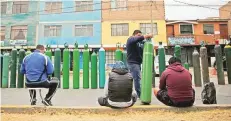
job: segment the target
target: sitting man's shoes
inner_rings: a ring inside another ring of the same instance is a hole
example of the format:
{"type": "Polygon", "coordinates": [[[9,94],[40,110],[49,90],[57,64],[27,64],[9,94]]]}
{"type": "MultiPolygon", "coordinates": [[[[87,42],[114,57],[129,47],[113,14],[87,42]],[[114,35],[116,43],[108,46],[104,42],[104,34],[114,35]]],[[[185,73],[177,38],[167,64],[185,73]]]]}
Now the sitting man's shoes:
{"type": "Polygon", "coordinates": [[[36,99],[32,99],[31,101],[31,105],[36,105],[36,101],[38,101],[36,99]]]}
{"type": "Polygon", "coordinates": [[[48,100],[45,98],[42,102],[44,105],[49,106],[53,106],[50,100],[48,100]]]}

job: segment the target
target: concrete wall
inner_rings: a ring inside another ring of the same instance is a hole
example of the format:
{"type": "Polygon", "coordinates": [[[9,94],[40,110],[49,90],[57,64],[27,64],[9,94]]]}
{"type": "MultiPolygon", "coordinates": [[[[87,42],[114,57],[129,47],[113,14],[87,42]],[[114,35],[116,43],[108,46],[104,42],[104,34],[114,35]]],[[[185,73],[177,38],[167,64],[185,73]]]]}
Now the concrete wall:
{"type": "Polygon", "coordinates": [[[12,14],[12,7],[13,3],[12,1],[8,2],[7,3],[7,13],[2,15],[1,18],[1,26],[5,26],[5,36],[4,45],[5,47],[10,46],[9,41],[10,43],[11,35],[11,28],[12,26],[23,25],[27,25],[27,41],[28,45],[33,46],[36,44],[36,32],[38,20],[38,14],[34,11],[38,11],[38,3],[37,1],[33,1],[31,0],[29,3],[28,13],[16,14],[12,14]]]}
{"type": "MultiPolygon", "coordinates": [[[[63,45],[66,41],[69,45],[73,45],[76,41],[81,45],[88,43],[90,45],[100,45],[101,43],[101,11],[99,10],[101,7],[100,1],[96,0],[94,0],[93,4],[93,11],[94,9],[96,11],[79,12],[75,12],[75,0],[68,0],[70,1],[65,0],[61,0],[62,2],[62,8],[67,8],[62,10],[62,13],[56,14],[49,14],[44,11],[43,14],[45,15],[40,15],[39,28],[40,33],[39,34],[39,39],[38,43],[43,44],[47,44],[56,45],[56,44],[63,45]],[[93,24],[93,36],[89,37],[77,37],[74,35],[75,25],[83,25],[85,24],[93,24]],[[44,26],[46,25],[62,25],[61,37],[44,37],[44,26]]],[[[40,9],[41,11],[45,10],[45,1],[41,1],[40,4],[40,9]]]]}

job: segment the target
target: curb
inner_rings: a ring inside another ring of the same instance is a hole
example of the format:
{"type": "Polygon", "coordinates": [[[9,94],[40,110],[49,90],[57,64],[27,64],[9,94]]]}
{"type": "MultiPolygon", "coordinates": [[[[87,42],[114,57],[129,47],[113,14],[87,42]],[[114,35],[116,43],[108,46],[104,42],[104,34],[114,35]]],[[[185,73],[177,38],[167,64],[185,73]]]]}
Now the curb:
{"type": "Polygon", "coordinates": [[[100,114],[107,113],[127,112],[134,111],[169,111],[182,112],[201,111],[211,110],[218,109],[231,109],[231,105],[201,105],[190,107],[184,108],[180,108],[164,106],[157,105],[139,106],[134,106],[130,108],[124,109],[113,109],[106,107],[62,107],[54,106],[50,107],[40,106],[32,106],[28,105],[22,106],[16,106],[6,105],[2,106],[1,104],[1,113],[14,113],[27,114],[44,113],[53,114],[58,113],[75,114],[82,113],[80,114],[89,113],[87,114],[92,113],[98,114],[99,112],[100,114]]]}

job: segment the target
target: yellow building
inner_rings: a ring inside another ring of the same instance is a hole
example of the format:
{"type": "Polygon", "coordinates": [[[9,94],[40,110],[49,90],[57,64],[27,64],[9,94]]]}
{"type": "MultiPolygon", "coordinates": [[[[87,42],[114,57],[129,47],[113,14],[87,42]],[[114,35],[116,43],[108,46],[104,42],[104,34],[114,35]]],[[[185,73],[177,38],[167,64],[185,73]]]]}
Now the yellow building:
{"type": "MultiPolygon", "coordinates": [[[[150,20],[136,20],[138,21],[132,20],[134,21],[106,21],[102,22],[102,44],[106,46],[104,47],[114,47],[117,42],[121,43],[122,44],[126,44],[126,42],[129,36],[131,36],[134,30],[138,29],[142,31],[144,35],[145,34],[150,32],[147,32],[147,31],[151,30],[151,24],[150,20]],[[118,29],[121,29],[122,27],[122,32],[124,33],[118,32],[118,29]],[[121,36],[115,36],[117,35],[123,35],[121,36]],[[128,29],[127,29],[124,27],[128,27],[128,29]],[[117,27],[118,28],[113,28],[113,27],[117,27]],[[123,27],[124,28],[126,29],[123,30],[123,27]],[[146,30],[146,33],[145,31],[146,30]]],[[[153,39],[155,45],[158,45],[158,42],[163,42],[163,44],[167,44],[166,37],[166,24],[164,20],[155,20],[157,21],[153,21],[154,25],[153,29],[155,30],[155,35],[153,39]]]]}
{"type": "Polygon", "coordinates": [[[166,36],[165,10],[164,7],[164,0],[154,1],[153,2],[147,1],[137,1],[117,0],[111,1],[113,2],[102,1],[102,45],[103,43],[104,47],[108,47],[111,48],[116,46],[116,43],[120,42],[122,44],[126,44],[128,37],[132,35],[133,31],[137,29],[141,30],[143,34],[150,33],[152,28],[151,23],[151,18],[153,21],[153,28],[154,36],[153,40],[155,45],[158,45],[158,42],[162,41],[164,45],[167,45],[166,36]],[[110,8],[112,9],[107,9],[110,8]]]}

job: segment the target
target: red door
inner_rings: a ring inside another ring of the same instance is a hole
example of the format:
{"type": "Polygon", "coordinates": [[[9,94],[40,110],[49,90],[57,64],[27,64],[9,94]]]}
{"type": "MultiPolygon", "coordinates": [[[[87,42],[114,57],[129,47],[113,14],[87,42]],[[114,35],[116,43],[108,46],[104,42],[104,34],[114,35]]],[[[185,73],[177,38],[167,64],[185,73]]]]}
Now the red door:
{"type": "Polygon", "coordinates": [[[228,25],[226,24],[220,24],[220,39],[228,39],[228,25]]]}
{"type": "Polygon", "coordinates": [[[174,25],[167,25],[167,36],[169,37],[173,37],[174,35],[174,25]]]}

